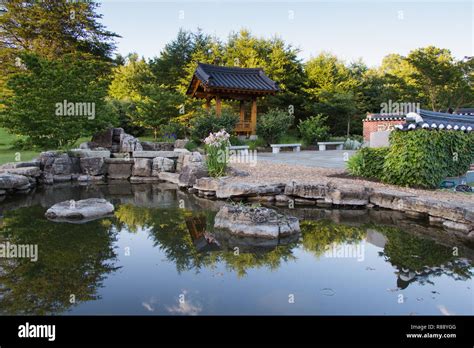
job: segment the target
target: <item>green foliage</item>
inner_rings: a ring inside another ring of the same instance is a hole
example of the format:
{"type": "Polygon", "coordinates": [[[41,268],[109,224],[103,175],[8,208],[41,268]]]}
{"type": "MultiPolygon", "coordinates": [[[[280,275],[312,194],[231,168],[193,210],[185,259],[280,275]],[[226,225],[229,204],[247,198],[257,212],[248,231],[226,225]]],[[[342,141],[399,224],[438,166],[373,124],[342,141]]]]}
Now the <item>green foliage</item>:
{"type": "Polygon", "coordinates": [[[252,150],[257,150],[258,147],[265,147],[267,144],[265,140],[261,138],[256,138],[258,139],[251,140],[247,140],[245,143],[249,146],[249,150],[254,151],[252,150]]]}
{"type": "Polygon", "coordinates": [[[265,140],[269,144],[275,143],[287,132],[289,128],[293,123],[294,119],[294,115],[279,109],[270,109],[266,114],[259,115],[257,123],[257,134],[265,140]]]}
{"type": "Polygon", "coordinates": [[[365,238],[366,233],[364,229],[358,227],[343,225],[345,224],[337,224],[329,220],[319,220],[315,221],[309,220],[303,220],[300,224],[302,236],[302,244],[304,249],[310,251],[319,257],[333,244],[349,243],[349,244],[361,242],[363,238],[365,238]]]}
{"type": "Polygon", "coordinates": [[[383,174],[384,162],[389,150],[389,147],[373,148],[366,147],[359,150],[356,154],[349,158],[348,165],[348,170],[351,175],[377,179],[381,178],[383,174]]]}
{"type": "Polygon", "coordinates": [[[6,240],[15,245],[38,245],[38,258],[36,262],[32,262],[27,258],[6,259],[2,257],[0,263],[2,270],[0,277],[0,315],[48,315],[61,314],[79,304],[98,299],[105,279],[119,268],[115,265],[117,256],[114,246],[116,239],[116,232],[112,228],[110,219],[104,219],[88,222],[86,228],[80,224],[68,224],[66,228],[64,223],[54,223],[44,218],[45,208],[37,205],[31,207],[5,211],[0,229],[0,240],[3,244],[6,240]],[[75,294],[75,304],[70,302],[70,294],[75,294]]]}
{"type": "Polygon", "coordinates": [[[108,81],[103,75],[107,63],[94,59],[89,56],[67,55],[57,60],[49,60],[33,54],[23,54],[21,56],[26,68],[10,76],[7,87],[14,92],[12,96],[3,101],[5,108],[0,111],[0,124],[12,133],[27,136],[30,145],[40,148],[51,148],[66,147],[74,143],[78,138],[91,135],[95,132],[109,126],[114,123],[110,110],[105,103],[108,81]],[[86,106],[78,110],[74,110],[69,115],[69,109],[62,110],[61,106],[64,101],[86,106]],[[86,111],[94,111],[94,115],[86,113],[86,111]]]}
{"type": "Polygon", "coordinates": [[[186,136],[186,127],[182,124],[178,122],[174,121],[170,121],[170,122],[162,127],[160,133],[161,137],[178,139],[184,139],[186,136]]]}
{"type": "Polygon", "coordinates": [[[224,143],[219,146],[211,146],[205,145],[206,153],[206,166],[210,177],[220,177],[226,175],[227,165],[228,159],[226,151],[228,144],[224,143]]]}
{"type": "Polygon", "coordinates": [[[203,110],[198,110],[197,115],[192,121],[191,128],[191,137],[196,143],[200,143],[211,133],[217,132],[223,129],[229,134],[233,133],[236,125],[239,119],[237,115],[226,109],[223,109],[220,117],[217,117],[213,109],[209,114],[206,110],[202,109],[203,110]]]}
{"type": "Polygon", "coordinates": [[[472,135],[467,133],[452,131],[439,131],[418,130],[414,131],[404,132],[397,131],[390,134],[390,149],[386,157],[384,168],[383,180],[388,183],[405,186],[428,188],[434,188],[438,187],[441,181],[447,176],[463,174],[467,171],[473,158],[472,135]]]}
{"type": "Polygon", "coordinates": [[[300,120],[298,127],[302,137],[306,144],[310,145],[314,144],[319,141],[324,141],[328,139],[329,133],[329,128],[326,124],[327,118],[320,114],[309,118],[305,120],[300,120]]]}

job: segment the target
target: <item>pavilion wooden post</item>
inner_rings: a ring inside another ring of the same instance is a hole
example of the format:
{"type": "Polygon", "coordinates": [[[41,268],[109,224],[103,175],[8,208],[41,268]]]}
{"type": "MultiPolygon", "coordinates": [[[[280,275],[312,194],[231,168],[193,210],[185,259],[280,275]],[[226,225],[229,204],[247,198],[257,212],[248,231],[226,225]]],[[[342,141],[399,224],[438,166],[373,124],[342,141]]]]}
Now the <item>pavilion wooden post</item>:
{"type": "Polygon", "coordinates": [[[240,122],[242,125],[245,121],[245,104],[244,100],[241,100],[240,103],[240,122]]]}
{"type": "Polygon", "coordinates": [[[251,133],[252,135],[256,135],[257,121],[257,106],[256,97],[254,97],[252,98],[251,115],[251,133]]]}
{"type": "Polygon", "coordinates": [[[208,98],[206,99],[205,108],[208,113],[210,112],[210,99],[208,98]]]}
{"type": "Polygon", "coordinates": [[[222,112],[221,104],[221,100],[220,96],[216,96],[216,113],[217,117],[220,117],[222,112]]]}

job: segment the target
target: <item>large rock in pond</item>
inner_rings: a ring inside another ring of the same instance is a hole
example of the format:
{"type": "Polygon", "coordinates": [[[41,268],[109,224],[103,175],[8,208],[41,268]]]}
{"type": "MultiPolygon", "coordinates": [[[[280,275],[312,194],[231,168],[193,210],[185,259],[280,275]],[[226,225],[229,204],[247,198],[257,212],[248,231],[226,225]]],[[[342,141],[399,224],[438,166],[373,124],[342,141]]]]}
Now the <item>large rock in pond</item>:
{"type": "Polygon", "coordinates": [[[105,170],[105,165],[104,158],[100,157],[86,157],[84,158],[80,158],[80,162],[81,172],[88,175],[95,176],[104,174],[105,170]]]}
{"type": "Polygon", "coordinates": [[[134,160],[134,164],[132,172],[132,175],[138,177],[150,177],[152,172],[152,161],[151,159],[143,158],[135,158],[134,160]]]}
{"type": "Polygon", "coordinates": [[[123,134],[120,134],[120,150],[117,152],[127,152],[142,151],[143,149],[141,144],[139,140],[131,135],[125,133],[121,133],[123,134]]]}
{"type": "Polygon", "coordinates": [[[111,158],[105,160],[107,167],[107,173],[109,179],[128,179],[132,174],[132,166],[134,163],[134,159],[120,158],[111,158]]]}
{"type": "Polygon", "coordinates": [[[152,166],[152,176],[157,176],[161,172],[174,172],[175,170],[175,164],[174,160],[168,158],[162,157],[157,157],[153,159],[152,166]]]}
{"type": "Polygon", "coordinates": [[[28,186],[29,186],[29,181],[27,177],[20,175],[6,173],[2,173],[1,175],[0,173],[0,190],[15,190],[13,189],[19,190],[23,189],[28,186]]]}
{"type": "Polygon", "coordinates": [[[21,175],[35,178],[40,176],[41,172],[40,168],[35,166],[36,167],[20,167],[9,169],[3,170],[4,172],[12,174],[21,175]]]}
{"type": "Polygon", "coordinates": [[[91,143],[94,145],[91,147],[91,144],[88,146],[92,148],[98,147],[102,147],[110,150],[112,147],[113,141],[113,137],[114,129],[110,128],[100,132],[93,135],[91,143]]]}
{"type": "Polygon", "coordinates": [[[81,223],[97,219],[110,215],[114,210],[114,206],[109,202],[104,199],[93,198],[76,201],[73,200],[61,202],[54,205],[46,211],[45,216],[49,219],[55,221],[71,222],[76,223],[81,223]]]}
{"type": "Polygon", "coordinates": [[[227,183],[224,185],[220,185],[217,190],[216,193],[217,198],[222,199],[230,198],[235,197],[249,197],[260,196],[277,195],[282,194],[286,184],[280,183],[265,184],[251,183],[247,183],[233,182],[231,183],[227,183]]]}
{"type": "Polygon", "coordinates": [[[275,210],[263,207],[257,207],[233,205],[225,205],[220,209],[215,218],[214,228],[219,229],[224,229],[234,234],[242,236],[263,238],[272,239],[288,236],[300,232],[299,220],[295,217],[284,215],[277,212],[275,210]]]}
{"type": "Polygon", "coordinates": [[[179,186],[184,188],[185,187],[191,187],[195,184],[197,179],[202,178],[208,176],[208,172],[206,167],[202,164],[198,165],[188,165],[182,168],[181,172],[179,176],[179,186]]]}

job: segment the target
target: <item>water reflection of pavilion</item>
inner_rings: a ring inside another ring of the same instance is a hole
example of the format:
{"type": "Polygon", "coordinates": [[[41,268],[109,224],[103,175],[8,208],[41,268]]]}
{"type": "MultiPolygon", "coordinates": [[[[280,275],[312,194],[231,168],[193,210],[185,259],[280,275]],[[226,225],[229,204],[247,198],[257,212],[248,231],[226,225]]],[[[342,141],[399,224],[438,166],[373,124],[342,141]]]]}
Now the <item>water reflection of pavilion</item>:
{"type": "Polygon", "coordinates": [[[193,244],[198,252],[205,252],[216,251],[221,249],[218,242],[206,231],[207,224],[205,215],[193,215],[191,216],[185,217],[185,222],[193,242],[193,244]]]}

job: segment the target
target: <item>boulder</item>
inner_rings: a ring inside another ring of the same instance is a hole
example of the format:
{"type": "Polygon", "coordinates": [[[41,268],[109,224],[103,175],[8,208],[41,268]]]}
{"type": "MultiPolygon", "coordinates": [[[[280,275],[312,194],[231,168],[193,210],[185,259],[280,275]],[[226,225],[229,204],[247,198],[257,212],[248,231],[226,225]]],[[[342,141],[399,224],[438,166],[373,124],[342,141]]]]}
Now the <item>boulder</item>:
{"type": "Polygon", "coordinates": [[[169,182],[175,184],[179,184],[179,180],[180,174],[178,173],[165,172],[161,172],[158,174],[158,178],[161,180],[169,182]]]}
{"type": "Polygon", "coordinates": [[[142,145],[141,145],[139,140],[131,135],[125,133],[121,133],[120,136],[120,150],[117,152],[128,152],[141,151],[143,150],[142,145]]]}
{"type": "Polygon", "coordinates": [[[204,159],[202,155],[198,152],[174,152],[179,154],[177,161],[176,168],[176,172],[181,172],[184,167],[190,165],[201,165],[204,161],[204,159]]]}
{"type": "Polygon", "coordinates": [[[272,209],[261,207],[254,208],[250,206],[228,205],[224,205],[219,211],[215,218],[214,228],[227,230],[231,233],[242,236],[255,237],[261,238],[274,239],[298,233],[300,232],[300,228],[298,218],[281,214],[272,209]]]}
{"type": "MultiPolygon", "coordinates": [[[[100,132],[93,135],[91,143],[94,143],[93,147],[102,147],[110,150],[112,147],[113,141],[113,137],[114,129],[110,128],[100,132]]],[[[91,148],[91,144],[89,142],[88,147],[91,148]]]]}
{"type": "Polygon", "coordinates": [[[174,148],[177,149],[184,149],[187,144],[190,141],[187,139],[177,139],[174,144],[174,148]]]}
{"type": "Polygon", "coordinates": [[[40,165],[40,169],[46,172],[51,172],[51,169],[55,159],[58,155],[58,153],[54,151],[47,151],[45,152],[41,152],[38,159],[39,159],[40,165]]]}
{"type": "Polygon", "coordinates": [[[72,175],[70,174],[60,174],[58,175],[52,175],[53,179],[53,182],[56,183],[67,182],[72,180],[72,175]]]}
{"type": "Polygon", "coordinates": [[[201,177],[203,178],[197,178],[195,183],[193,187],[197,190],[200,191],[211,191],[216,192],[218,189],[220,185],[224,184],[223,180],[215,178],[205,177],[201,177]]]}
{"type": "Polygon", "coordinates": [[[5,190],[19,189],[21,188],[26,186],[24,185],[29,185],[29,181],[27,177],[21,175],[5,173],[1,173],[0,176],[0,190],[5,190]]]}
{"type": "Polygon", "coordinates": [[[181,187],[192,187],[195,183],[197,179],[208,176],[208,172],[204,165],[186,165],[188,166],[184,166],[180,174],[179,175],[179,184],[177,184],[181,187]]]}
{"type": "Polygon", "coordinates": [[[299,197],[309,199],[314,199],[325,198],[327,190],[327,186],[324,184],[309,184],[299,183],[292,181],[285,186],[284,194],[287,195],[299,197]]]}
{"type": "Polygon", "coordinates": [[[281,183],[266,184],[248,183],[226,183],[226,185],[220,185],[216,192],[216,197],[222,199],[236,197],[246,197],[264,195],[277,195],[282,194],[285,187],[285,185],[281,183]]]}
{"type": "Polygon", "coordinates": [[[76,149],[72,149],[74,150],[70,150],[70,152],[74,157],[83,158],[108,158],[111,156],[111,152],[108,150],[98,150],[76,149]]]}
{"type": "Polygon", "coordinates": [[[104,160],[107,165],[107,170],[108,178],[113,179],[121,179],[119,180],[128,179],[132,174],[132,166],[134,163],[134,159],[122,158],[110,158],[104,160]]]}
{"type": "Polygon", "coordinates": [[[325,199],[326,202],[338,205],[342,205],[361,206],[367,205],[369,201],[370,190],[358,184],[338,184],[337,186],[329,183],[325,199]]]}
{"type": "Polygon", "coordinates": [[[21,167],[10,169],[5,170],[4,172],[12,174],[22,175],[30,177],[38,177],[42,174],[40,168],[35,166],[36,167],[21,167]]]}
{"type": "Polygon", "coordinates": [[[84,158],[80,158],[80,161],[81,173],[93,176],[100,175],[104,174],[105,170],[105,163],[104,158],[100,157],[86,157],[84,158]]]}
{"type": "Polygon", "coordinates": [[[165,142],[150,142],[142,141],[141,143],[143,151],[173,151],[174,149],[174,145],[173,143],[165,142]]]}
{"type": "Polygon", "coordinates": [[[175,170],[175,164],[174,160],[168,158],[162,157],[157,157],[153,159],[152,166],[152,176],[158,176],[158,173],[163,172],[174,172],[175,170]]]}
{"type": "Polygon", "coordinates": [[[60,221],[81,223],[97,219],[111,214],[114,210],[114,206],[109,202],[104,199],[92,198],[83,200],[75,201],[73,200],[61,202],[54,205],[47,210],[45,214],[46,218],[55,221],[60,221]]]}
{"type": "MultiPolygon", "coordinates": [[[[54,175],[65,175],[73,173],[73,163],[70,157],[66,154],[60,154],[55,157],[53,162],[51,166],[50,172],[54,175]]],[[[49,171],[46,168],[45,169],[45,171],[49,171]]]]}
{"type": "Polygon", "coordinates": [[[54,183],[53,175],[50,173],[46,172],[42,172],[38,180],[40,184],[51,185],[54,183]]]}
{"type": "Polygon", "coordinates": [[[152,172],[152,161],[151,159],[143,158],[135,158],[132,173],[133,176],[142,177],[150,177],[152,172]]]}
{"type": "Polygon", "coordinates": [[[157,157],[174,158],[178,158],[179,154],[179,153],[172,151],[134,151],[132,155],[132,157],[137,158],[153,158],[157,157]]]}

